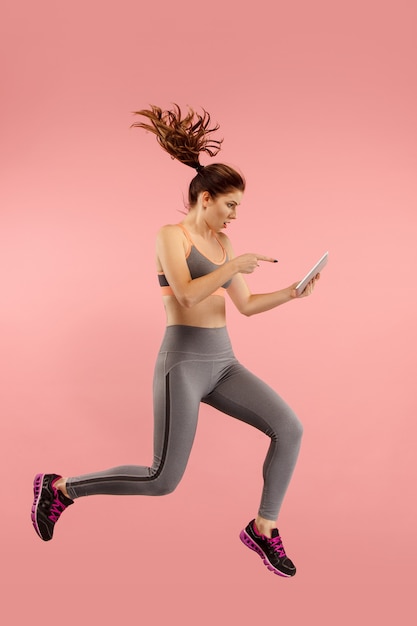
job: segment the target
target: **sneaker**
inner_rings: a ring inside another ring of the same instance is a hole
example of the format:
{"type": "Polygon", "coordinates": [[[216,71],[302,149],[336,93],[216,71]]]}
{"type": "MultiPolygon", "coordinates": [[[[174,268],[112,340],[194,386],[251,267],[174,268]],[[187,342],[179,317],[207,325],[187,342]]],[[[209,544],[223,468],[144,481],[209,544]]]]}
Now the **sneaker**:
{"type": "Polygon", "coordinates": [[[268,569],[278,575],[285,577],[291,577],[295,575],[296,569],[293,563],[286,555],[279,532],[277,528],[273,529],[271,538],[265,536],[258,533],[255,524],[255,520],[252,520],[245,529],[240,532],[240,539],[245,545],[259,554],[268,569]]]}
{"type": "Polygon", "coordinates": [[[52,539],[55,524],[64,510],[75,501],[68,498],[59,490],[54,487],[54,482],[62,477],[55,474],[36,474],[34,481],[34,500],[31,511],[31,519],[36,532],[43,541],[48,541],[52,539]]]}

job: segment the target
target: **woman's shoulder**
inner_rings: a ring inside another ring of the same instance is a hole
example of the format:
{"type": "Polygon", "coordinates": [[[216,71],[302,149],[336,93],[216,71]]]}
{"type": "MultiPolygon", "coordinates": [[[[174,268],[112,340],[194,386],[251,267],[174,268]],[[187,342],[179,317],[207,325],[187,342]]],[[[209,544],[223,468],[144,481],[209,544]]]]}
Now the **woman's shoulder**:
{"type": "Polygon", "coordinates": [[[159,228],[157,235],[158,239],[160,238],[165,239],[163,238],[181,237],[183,234],[182,227],[181,229],[180,224],[166,224],[159,228]]]}
{"type": "Polygon", "coordinates": [[[189,245],[186,235],[183,229],[180,224],[167,224],[159,228],[156,240],[157,244],[157,248],[160,249],[169,247],[170,248],[180,246],[185,250],[188,249],[189,245]]]}

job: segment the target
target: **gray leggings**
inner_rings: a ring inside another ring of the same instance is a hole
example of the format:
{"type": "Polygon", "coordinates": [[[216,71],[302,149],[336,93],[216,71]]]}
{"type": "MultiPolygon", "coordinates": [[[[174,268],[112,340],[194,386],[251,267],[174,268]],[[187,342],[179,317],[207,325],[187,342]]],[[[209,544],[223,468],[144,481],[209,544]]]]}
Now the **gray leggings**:
{"type": "Polygon", "coordinates": [[[136,466],[129,465],[116,467],[108,470],[70,478],[66,484],[70,498],[99,494],[156,496],[171,493],[179,483],[184,473],[195,437],[200,402],[204,402],[227,414],[255,427],[272,439],[263,466],[264,483],[259,513],[263,517],[270,520],[276,520],[296,462],[302,435],[302,425],[289,407],[271,388],[241,365],[234,356],[226,328],[203,328],[177,325],[167,327],[155,367],[154,386],[154,459],[152,467],[136,466]]]}

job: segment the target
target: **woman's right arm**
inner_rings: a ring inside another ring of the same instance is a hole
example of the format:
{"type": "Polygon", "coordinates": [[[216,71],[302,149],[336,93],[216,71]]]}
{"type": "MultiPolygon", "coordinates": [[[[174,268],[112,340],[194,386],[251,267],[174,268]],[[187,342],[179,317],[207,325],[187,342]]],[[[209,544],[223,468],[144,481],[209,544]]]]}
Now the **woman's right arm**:
{"type": "Polygon", "coordinates": [[[158,259],[162,269],[173,292],[180,305],[186,308],[191,308],[209,296],[229,280],[237,273],[251,273],[258,265],[259,260],[273,261],[273,259],[255,254],[245,254],[230,260],[212,272],[199,278],[192,279],[187,265],[184,247],[184,237],[181,229],[174,225],[168,225],[161,228],[158,234],[156,246],[158,259]]]}

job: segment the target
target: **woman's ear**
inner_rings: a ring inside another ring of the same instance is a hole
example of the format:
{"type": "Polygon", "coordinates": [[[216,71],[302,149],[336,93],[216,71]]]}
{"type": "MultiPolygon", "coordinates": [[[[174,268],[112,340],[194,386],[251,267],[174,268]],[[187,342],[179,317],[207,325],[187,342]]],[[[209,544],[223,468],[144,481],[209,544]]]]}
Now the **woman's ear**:
{"type": "Polygon", "coordinates": [[[211,196],[209,192],[207,191],[203,191],[202,194],[202,199],[203,207],[206,208],[207,203],[211,200],[211,196]]]}

